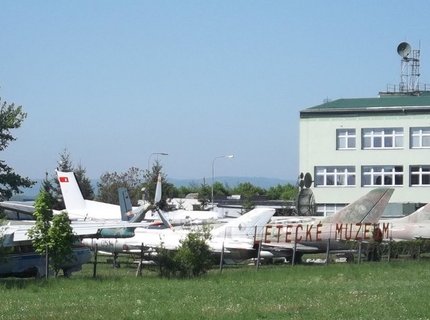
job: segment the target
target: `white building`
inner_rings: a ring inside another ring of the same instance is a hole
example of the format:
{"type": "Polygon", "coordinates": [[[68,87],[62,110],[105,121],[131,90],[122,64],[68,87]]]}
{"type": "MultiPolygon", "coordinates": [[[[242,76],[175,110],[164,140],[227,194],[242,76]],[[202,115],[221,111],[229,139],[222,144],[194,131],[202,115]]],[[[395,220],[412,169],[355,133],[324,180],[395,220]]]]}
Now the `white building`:
{"type": "Polygon", "coordinates": [[[311,172],[314,181],[313,188],[318,213],[326,215],[334,212],[344,205],[357,199],[373,188],[380,186],[389,186],[395,189],[386,213],[395,215],[413,212],[418,205],[430,202],[430,92],[426,91],[417,96],[411,95],[382,95],[377,98],[340,99],[300,111],[300,172],[311,172]]]}

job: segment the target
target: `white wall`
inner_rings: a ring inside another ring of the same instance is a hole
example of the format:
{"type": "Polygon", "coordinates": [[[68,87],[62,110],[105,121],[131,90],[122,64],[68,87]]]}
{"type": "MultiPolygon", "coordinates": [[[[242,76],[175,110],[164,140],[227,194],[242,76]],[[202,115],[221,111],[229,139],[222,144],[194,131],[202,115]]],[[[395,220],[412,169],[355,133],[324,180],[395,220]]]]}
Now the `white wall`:
{"type": "Polygon", "coordinates": [[[306,118],[300,119],[300,172],[309,172],[314,176],[314,166],[328,166],[351,165],[356,167],[356,186],[313,187],[316,203],[350,203],[369,191],[373,187],[361,187],[361,165],[402,165],[404,171],[403,186],[396,186],[390,202],[408,203],[413,202],[425,203],[430,202],[430,186],[409,187],[409,165],[430,165],[430,149],[409,149],[409,127],[430,127],[430,115],[399,115],[391,116],[385,115],[383,116],[343,117],[306,118]],[[361,150],[361,128],[386,128],[388,127],[400,127],[404,129],[403,149],[367,150],[361,150]],[[356,150],[336,150],[336,129],[356,128],[356,150]]]}

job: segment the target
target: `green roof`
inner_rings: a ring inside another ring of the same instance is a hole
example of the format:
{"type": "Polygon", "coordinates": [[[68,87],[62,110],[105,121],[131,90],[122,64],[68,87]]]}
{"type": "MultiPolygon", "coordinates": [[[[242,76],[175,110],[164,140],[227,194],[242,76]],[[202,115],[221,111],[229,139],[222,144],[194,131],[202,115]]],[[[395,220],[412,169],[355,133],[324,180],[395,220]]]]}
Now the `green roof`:
{"type": "Polygon", "coordinates": [[[305,117],[328,114],[340,114],[377,113],[401,113],[410,112],[414,113],[421,112],[430,113],[430,95],[417,96],[395,95],[391,95],[389,96],[383,96],[375,98],[337,99],[339,100],[330,101],[323,104],[305,109],[300,112],[301,117],[305,117]]]}

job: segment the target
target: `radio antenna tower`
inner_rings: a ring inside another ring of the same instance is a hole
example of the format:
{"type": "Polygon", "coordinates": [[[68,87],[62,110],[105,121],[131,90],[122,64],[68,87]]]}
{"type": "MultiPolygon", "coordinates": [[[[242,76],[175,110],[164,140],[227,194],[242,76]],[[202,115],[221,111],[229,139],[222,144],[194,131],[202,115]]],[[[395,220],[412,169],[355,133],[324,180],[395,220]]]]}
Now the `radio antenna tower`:
{"type": "Polygon", "coordinates": [[[397,49],[397,53],[401,56],[401,71],[399,87],[399,91],[402,93],[415,93],[419,92],[419,79],[420,73],[419,69],[420,65],[420,50],[412,50],[411,46],[407,42],[403,42],[398,45],[397,49]]]}

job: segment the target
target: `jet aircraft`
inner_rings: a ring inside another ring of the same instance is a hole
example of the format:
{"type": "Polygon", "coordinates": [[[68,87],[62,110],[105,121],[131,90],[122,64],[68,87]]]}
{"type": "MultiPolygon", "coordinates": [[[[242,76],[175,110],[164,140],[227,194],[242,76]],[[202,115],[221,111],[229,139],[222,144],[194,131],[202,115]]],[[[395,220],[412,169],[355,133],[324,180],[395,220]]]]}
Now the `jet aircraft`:
{"type": "MultiPolygon", "coordinates": [[[[220,254],[223,250],[225,257],[235,260],[244,260],[252,257],[256,257],[257,253],[255,240],[256,236],[262,233],[266,224],[268,223],[275,212],[273,208],[256,208],[245,214],[211,230],[207,243],[211,251],[215,254],[220,254]]],[[[168,250],[176,250],[180,245],[180,243],[192,230],[181,228],[154,228],[150,226],[142,228],[136,228],[134,237],[126,239],[113,238],[93,239],[83,239],[82,243],[87,246],[93,248],[97,245],[97,248],[105,252],[116,253],[137,253],[141,251],[142,246],[149,252],[162,247],[168,250]]],[[[159,213],[162,217],[164,213],[159,213]]]]}
{"type": "Polygon", "coordinates": [[[319,253],[327,251],[327,246],[329,246],[329,250],[346,250],[345,241],[353,240],[358,241],[367,241],[371,240],[375,233],[375,228],[381,228],[377,225],[394,190],[391,188],[380,188],[369,191],[368,193],[331,216],[307,223],[268,224],[265,228],[262,240],[262,250],[269,251],[275,256],[293,258],[299,263],[304,253],[319,253]]]}
{"type": "Polygon", "coordinates": [[[381,220],[381,225],[383,225],[382,234],[384,239],[389,239],[395,241],[400,241],[422,239],[430,239],[430,203],[429,203],[407,216],[400,218],[387,219],[381,220]]]}

